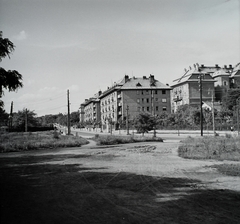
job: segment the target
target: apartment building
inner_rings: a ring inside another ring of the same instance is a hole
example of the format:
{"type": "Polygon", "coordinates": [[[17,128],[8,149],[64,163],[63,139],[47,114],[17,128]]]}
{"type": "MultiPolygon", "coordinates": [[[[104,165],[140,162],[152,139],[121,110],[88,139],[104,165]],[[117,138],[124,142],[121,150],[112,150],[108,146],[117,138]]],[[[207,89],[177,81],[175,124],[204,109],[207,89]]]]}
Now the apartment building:
{"type": "Polygon", "coordinates": [[[226,93],[229,88],[235,88],[240,87],[240,62],[236,66],[228,65],[230,66],[225,65],[221,67],[217,64],[214,66],[208,66],[196,64],[189,68],[184,70],[184,74],[180,78],[173,81],[171,94],[172,112],[175,112],[180,105],[188,104],[194,106],[200,106],[200,95],[199,86],[200,76],[202,76],[202,97],[203,102],[207,102],[212,101],[212,97],[215,102],[221,103],[223,97],[226,93]]]}
{"type": "Polygon", "coordinates": [[[90,124],[95,125],[99,124],[101,118],[100,109],[100,102],[99,98],[98,98],[101,93],[101,91],[100,91],[92,97],[88,99],[85,99],[85,102],[80,105],[79,112],[80,123],[84,123],[83,122],[90,124]]]}
{"type": "Polygon", "coordinates": [[[132,121],[139,113],[144,112],[150,113],[156,116],[160,114],[163,110],[169,113],[171,111],[170,96],[170,92],[171,88],[168,86],[163,84],[154,78],[154,75],[150,75],[149,77],[144,76],[140,78],[134,77],[130,78],[130,77],[126,75],[121,82],[117,83],[112,87],[108,89],[99,96],[101,108],[101,120],[104,125],[108,128],[110,122],[115,124],[114,125],[117,130],[120,123],[125,121],[128,117],[128,121],[132,121]]]}
{"type": "Polygon", "coordinates": [[[101,123],[104,129],[106,128],[109,129],[111,124],[117,130],[121,122],[125,122],[128,117],[129,122],[134,119],[139,113],[144,112],[150,113],[156,116],[163,112],[171,113],[170,93],[171,87],[162,83],[155,79],[154,75],[150,75],[149,77],[144,76],[140,78],[138,77],[134,77],[130,78],[129,76],[125,75],[123,79],[119,83],[115,83],[114,85],[103,92],[96,98],[91,98],[83,103],[80,108],[80,112],[82,120],[87,121],[97,121],[101,120],[101,123]],[[93,109],[95,104],[95,110],[93,109]]]}
{"type": "Polygon", "coordinates": [[[207,68],[203,65],[199,66],[198,64],[194,65],[194,66],[184,70],[184,74],[178,79],[174,80],[172,86],[171,84],[172,89],[171,94],[171,104],[172,112],[176,112],[179,106],[187,104],[193,106],[199,106],[200,104],[200,78],[201,76],[202,94],[202,100],[205,101],[211,101],[213,96],[215,96],[215,92],[214,83],[215,81],[211,74],[216,71],[216,67],[207,67],[207,68]]]}

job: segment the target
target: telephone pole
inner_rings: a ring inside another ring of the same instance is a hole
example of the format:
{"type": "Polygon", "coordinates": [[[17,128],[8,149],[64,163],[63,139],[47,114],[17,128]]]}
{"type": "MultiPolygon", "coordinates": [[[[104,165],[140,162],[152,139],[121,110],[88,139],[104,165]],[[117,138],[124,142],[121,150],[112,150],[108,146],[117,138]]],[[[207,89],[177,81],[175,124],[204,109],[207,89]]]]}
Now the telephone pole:
{"type": "Polygon", "coordinates": [[[25,132],[29,131],[28,130],[28,124],[27,111],[27,107],[25,110],[25,132]]]}
{"type": "Polygon", "coordinates": [[[201,136],[203,136],[203,117],[202,102],[202,81],[204,74],[200,73],[199,78],[198,76],[199,80],[199,84],[200,96],[200,125],[201,127],[200,126],[201,132],[201,136]]]}
{"type": "Polygon", "coordinates": [[[127,135],[129,135],[129,119],[128,121],[129,117],[128,119],[129,114],[128,116],[129,110],[129,105],[127,105],[126,112],[126,125],[127,131],[127,135]]]}
{"type": "Polygon", "coordinates": [[[68,119],[67,120],[68,134],[69,136],[71,134],[70,125],[70,109],[69,94],[69,90],[67,90],[67,96],[68,110],[68,117],[67,115],[68,119]]]}
{"type": "Polygon", "coordinates": [[[13,115],[13,100],[11,103],[10,113],[9,118],[9,131],[12,127],[12,123],[13,115]]]}
{"type": "Polygon", "coordinates": [[[214,107],[214,91],[212,91],[212,116],[213,130],[213,134],[215,137],[215,120],[214,107]]]}
{"type": "Polygon", "coordinates": [[[153,134],[153,137],[156,137],[156,121],[155,112],[154,97],[154,92],[152,89],[152,98],[151,96],[152,100],[152,114],[154,118],[154,125],[153,130],[154,128],[153,132],[154,130],[153,134]]]}

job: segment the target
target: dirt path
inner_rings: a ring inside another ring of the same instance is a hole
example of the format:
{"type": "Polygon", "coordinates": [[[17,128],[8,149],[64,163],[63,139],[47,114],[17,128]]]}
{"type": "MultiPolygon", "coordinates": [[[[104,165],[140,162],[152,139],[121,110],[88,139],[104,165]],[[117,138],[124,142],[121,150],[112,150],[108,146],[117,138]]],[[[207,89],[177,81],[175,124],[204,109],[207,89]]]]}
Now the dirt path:
{"type": "Polygon", "coordinates": [[[99,147],[92,141],[87,145],[77,148],[72,148],[53,150],[45,150],[30,152],[0,154],[0,180],[1,184],[0,191],[4,192],[1,196],[1,214],[0,223],[48,224],[57,223],[86,223],[109,224],[116,223],[123,224],[134,223],[138,224],[183,223],[201,224],[206,223],[232,223],[236,224],[240,223],[239,207],[240,203],[240,178],[223,175],[208,166],[227,162],[188,160],[178,157],[177,150],[179,142],[170,140],[163,143],[141,143],[104,147],[99,147]]]}
{"type": "Polygon", "coordinates": [[[146,175],[158,177],[165,177],[186,178],[190,180],[198,180],[201,182],[194,186],[198,188],[221,189],[228,189],[240,192],[240,177],[233,177],[220,174],[216,169],[209,167],[216,164],[231,163],[240,163],[231,161],[197,160],[184,159],[178,156],[177,149],[179,145],[179,141],[173,140],[166,141],[163,143],[158,143],[154,142],[150,143],[140,143],[112,146],[96,146],[96,142],[89,140],[90,144],[77,148],[69,148],[58,150],[31,152],[3,154],[0,157],[9,156],[41,156],[45,155],[52,156],[62,155],[61,159],[54,160],[54,158],[49,161],[43,161],[44,164],[78,164],[86,169],[94,168],[98,170],[98,172],[109,172],[116,173],[127,172],[142,175],[146,175]]]}

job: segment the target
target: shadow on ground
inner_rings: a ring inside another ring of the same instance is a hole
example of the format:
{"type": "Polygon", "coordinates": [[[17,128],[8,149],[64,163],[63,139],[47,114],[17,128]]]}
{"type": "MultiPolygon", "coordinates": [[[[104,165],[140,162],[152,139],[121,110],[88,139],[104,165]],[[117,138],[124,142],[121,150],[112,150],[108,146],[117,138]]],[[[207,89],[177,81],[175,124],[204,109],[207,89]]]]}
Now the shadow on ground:
{"type": "MultiPolygon", "coordinates": [[[[137,175],[130,173],[109,173],[97,172],[96,168],[92,169],[82,167],[77,164],[67,165],[37,164],[37,162],[42,162],[61,158],[62,157],[37,156],[39,157],[4,158],[0,159],[1,203],[1,223],[52,223],[95,223],[99,224],[116,223],[147,223],[151,224],[156,223],[190,223],[194,224],[211,223],[240,223],[240,196],[239,192],[224,190],[217,190],[201,189],[197,187],[200,182],[196,180],[192,179],[160,177],[156,177],[141,175],[137,175]]],[[[68,159],[72,156],[68,154],[68,159]]]]}

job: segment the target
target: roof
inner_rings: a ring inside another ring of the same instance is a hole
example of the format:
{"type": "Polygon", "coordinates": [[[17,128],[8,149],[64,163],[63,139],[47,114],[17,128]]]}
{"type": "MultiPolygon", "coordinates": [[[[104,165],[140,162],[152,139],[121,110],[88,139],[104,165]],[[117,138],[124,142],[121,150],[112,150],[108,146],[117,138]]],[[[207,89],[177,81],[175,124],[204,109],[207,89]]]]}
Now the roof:
{"type": "Polygon", "coordinates": [[[147,78],[148,77],[139,78],[134,78],[136,77],[130,78],[126,83],[125,82],[121,88],[122,89],[152,89],[150,88],[157,89],[172,89],[169,86],[162,83],[155,79],[154,80],[154,76],[147,78]]]}
{"type": "Polygon", "coordinates": [[[190,80],[193,74],[210,74],[212,76],[213,73],[221,69],[218,65],[212,66],[207,66],[203,65],[199,66],[198,64],[194,64],[193,67],[189,66],[189,69],[185,69],[183,75],[179,78],[173,81],[173,84],[172,82],[171,86],[175,86],[180,85],[190,80]]]}
{"type": "Polygon", "coordinates": [[[239,63],[235,66],[234,67],[232,73],[231,72],[231,77],[238,76],[240,76],[240,63],[239,63]]]}

